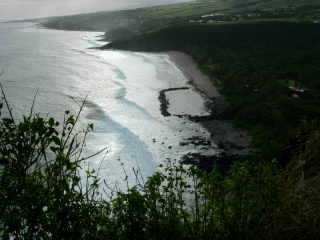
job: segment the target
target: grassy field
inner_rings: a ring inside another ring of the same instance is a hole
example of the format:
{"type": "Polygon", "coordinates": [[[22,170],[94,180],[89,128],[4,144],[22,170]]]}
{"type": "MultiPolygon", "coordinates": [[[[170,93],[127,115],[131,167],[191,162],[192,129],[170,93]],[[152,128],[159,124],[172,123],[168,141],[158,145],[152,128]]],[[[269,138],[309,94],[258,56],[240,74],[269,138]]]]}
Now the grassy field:
{"type": "Polygon", "coordinates": [[[298,129],[303,121],[320,118],[319,100],[320,92],[320,25],[311,23],[276,22],[257,22],[237,24],[203,25],[186,25],[173,27],[143,35],[127,41],[121,41],[115,42],[108,47],[114,48],[138,51],[158,51],[177,50],[186,52],[192,55],[198,63],[200,68],[208,74],[219,88],[231,105],[224,117],[233,120],[239,126],[249,130],[254,140],[253,144],[260,149],[265,158],[279,157],[285,148],[293,144],[298,129]]]}

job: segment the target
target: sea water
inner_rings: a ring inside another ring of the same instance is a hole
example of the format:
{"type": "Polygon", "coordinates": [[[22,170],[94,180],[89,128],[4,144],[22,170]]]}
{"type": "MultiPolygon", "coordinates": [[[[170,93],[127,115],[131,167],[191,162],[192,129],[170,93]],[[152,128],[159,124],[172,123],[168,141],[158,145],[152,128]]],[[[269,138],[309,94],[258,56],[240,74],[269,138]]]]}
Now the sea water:
{"type": "MultiPolygon", "coordinates": [[[[88,156],[102,149],[107,148],[105,152],[89,160],[85,163],[98,171],[99,177],[112,185],[117,184],[121,186],[126,175],[130,184],[136,183],[133,169],[138,170],[140,175],[145,178],[151,175],[156,169],[158,165],[169,159],[178,160],[184,155],[191,152],[203,152],[199,146],[179,144],[192,136],[209,137],[209,133],[200,125],[185,119],[173,116],[169,117],[163,117],[160,112],[159,91],[170,88],[189,87],[194,93],[184,96],[188,101],[181,100],[181,92],[179,96],[178,104],[194,104],[190,98],[195,97],[194,107],[190,106],[183,109],[192,109],[193,114],[206,114],[202,104],[203,98],[193,90],[192,86],[188,85],[188,80],[165,53],[156,54],[109,50],[103,51],[95,48],[107,43],[101,41],[104,33],[90,32],[61,31],[44,29],[33,23],[21,22],[19,23],[0,23],[0,68],[4,73],[0,80],[4,86],[9,101],[17,118],[28,113],[36,94],[35,112],[62,120],[65,109],[77,112],[82,101],[86,98],[86,103],[80,118],[80,126],[84,128],[87,123],[94,123],[94,130],[88,137],[84,155],[88,156]]],[[[170,91],[170,99],[174,102],[174,94],[170,91]]],[[[215,151],[213,146],[206,153],[215,151]]],[[[179,109],[178,105],[173,109],[179,109]]]]}

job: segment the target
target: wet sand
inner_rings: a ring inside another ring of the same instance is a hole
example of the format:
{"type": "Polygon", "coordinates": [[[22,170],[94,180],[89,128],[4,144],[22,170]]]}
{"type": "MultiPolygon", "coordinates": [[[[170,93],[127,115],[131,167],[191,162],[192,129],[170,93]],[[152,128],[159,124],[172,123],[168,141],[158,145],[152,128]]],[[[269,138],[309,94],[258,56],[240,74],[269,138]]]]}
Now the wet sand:
{"type": "Polygon", "coordinates": [[[168,54],[170,58],[176,65],[184,74],[190,81],[191,84],[198,90],[206,95],[207,97],[212,98],[216,98],[221,97],[221,96],[214,85],[213,86],[212,82],[208,76],[201,72],[197,65],[191,56],[182,52],[174,51],[169,51],[168,54]]]}

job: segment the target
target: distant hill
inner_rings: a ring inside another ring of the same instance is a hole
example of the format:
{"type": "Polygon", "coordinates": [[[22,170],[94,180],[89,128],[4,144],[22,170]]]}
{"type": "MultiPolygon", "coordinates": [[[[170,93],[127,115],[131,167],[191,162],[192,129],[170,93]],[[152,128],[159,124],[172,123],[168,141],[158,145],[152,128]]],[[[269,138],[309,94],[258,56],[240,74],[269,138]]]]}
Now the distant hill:
{"type": "MultiPolygon", "coordinates": [[[[92,31],[97,31],[108,32],[109,38],[114,39],[122,38],[143,32],[158,30],[174,24],[183,24],[193,19],[197,19],[203,15],[216,13],[231,14],[241,14],[252,11],[288,8],[297,8],[315,6],[320,6],[319,0],[213,0],[197,0],[192,2],[161,6],[111,12],[101,12],[68,16],[47,18],[39,20],[45,27],[56,29],[92,31]]],[[[315,15],[320,17],[320,12],[318,8],[315,10],[311,7],[308,11],[312,10],[315,15]]]]}

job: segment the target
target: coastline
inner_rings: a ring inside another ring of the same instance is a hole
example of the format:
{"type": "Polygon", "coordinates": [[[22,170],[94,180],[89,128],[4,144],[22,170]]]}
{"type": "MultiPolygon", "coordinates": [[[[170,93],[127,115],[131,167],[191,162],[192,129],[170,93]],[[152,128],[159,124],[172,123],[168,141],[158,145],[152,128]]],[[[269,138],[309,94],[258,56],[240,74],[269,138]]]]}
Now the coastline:
{"type": "Polygon", "coordinates": [[[170,51],[166,53],[168,54],[171,61],[175,63],[175,64],[183,73],[194,87],[199,91],[203,93],[209,98],[217,98],[221,97],[221,96],[217,89],[212,83],[212,82],[209,77],[202,72],[198,67],[196,63],[193,58],[189,55],[185,53],[177,51],[170,51]]]}
{"type": "MultiPolygon", "coordinates": [[[[204,94],[213,103],[209,106],[209,110],[213,113],[211,117],[197,120],[211,135],[211,139],[222,151],[221,157],[213,156],[207,156],[210,158],[222,159],[228,161],[232,158],[237,158],[248,155],[251,152],[250,145],[251,138],[246,131],[234,127],[231,121],[226,119],[221,118],[221,116],[227,107],[227,103],[225,102],[224,98],[219,92],[212,80],[200,70],[195,61],[191,56],[185,53],[177,51],[169,51],[168,54],[170,59],[179,69],[189,81],[190,84],[198,91],[204,94]]],[[[195,162],[201,165],[200,161],[208,162],[205,156],[194,156],[192,160],[188,159],[188,162],[193,163],[195,162]]]]}

